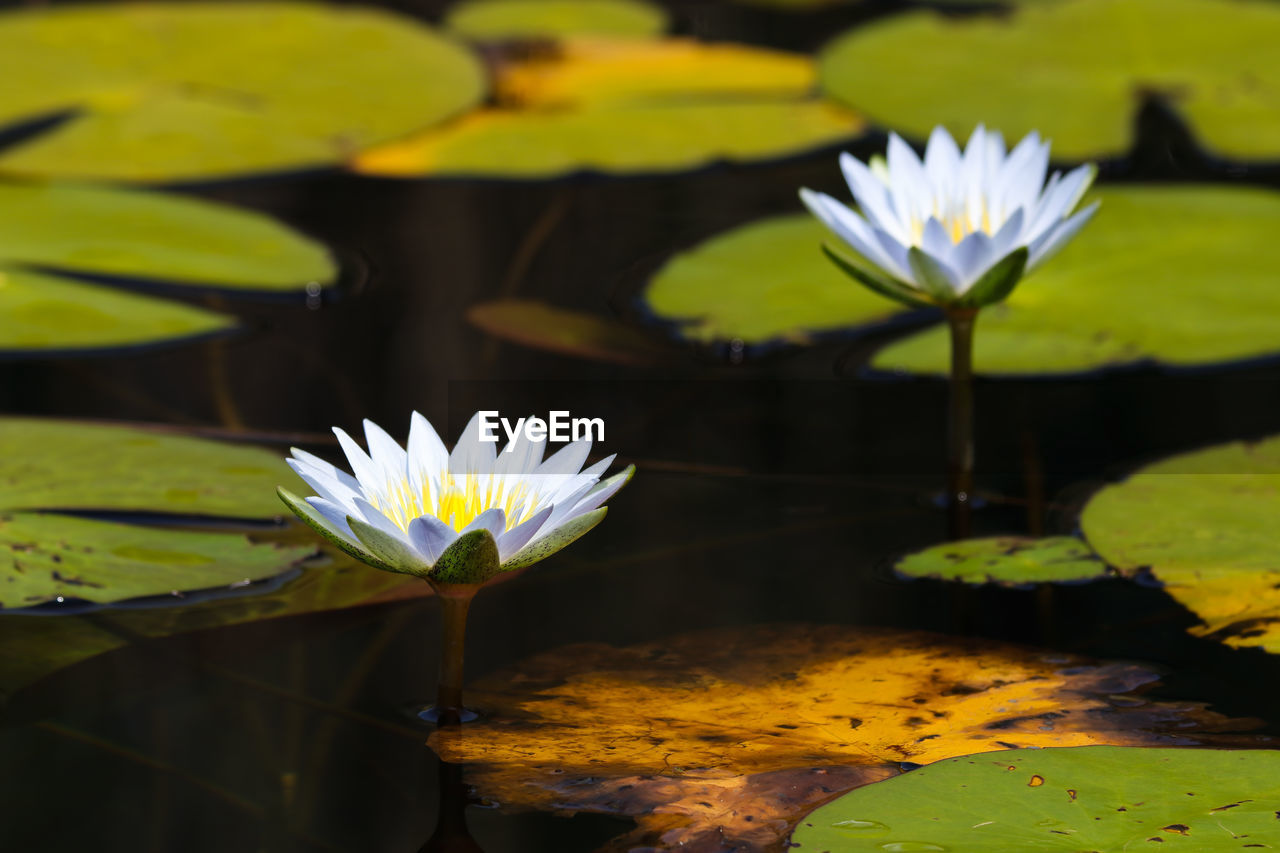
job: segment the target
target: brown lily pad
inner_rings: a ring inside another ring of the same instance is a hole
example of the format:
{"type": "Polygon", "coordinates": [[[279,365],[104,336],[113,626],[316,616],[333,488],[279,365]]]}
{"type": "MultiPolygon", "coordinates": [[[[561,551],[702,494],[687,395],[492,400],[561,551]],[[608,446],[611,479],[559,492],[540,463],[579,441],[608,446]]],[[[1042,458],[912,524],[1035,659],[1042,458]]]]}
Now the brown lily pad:
{"type": "Polygon", "coordinates": [[[1129,694],[1155,682],[1156,675],[1135,664],[1101,663],[994,642],[896,630],[798,625],[710,630],[625,648],[590,643],[553,650],[483,680],[468,693],[469,704],[483,711],[482,721],[434,734],[431,743],[444,760],[475,765],[471,779],[480,795],[505,807],[595,812],[634,817],[639,828],[617,843],[619,848],[764,850],[776,845],[807,810],[840,792],[898,773],[901,762],[926,763],[960,755],[1005,749],[1091,745],[1166,745],[1202,742],[1203,732],[1242,727],[1196,703],[1150,703],[1129,694]]]}

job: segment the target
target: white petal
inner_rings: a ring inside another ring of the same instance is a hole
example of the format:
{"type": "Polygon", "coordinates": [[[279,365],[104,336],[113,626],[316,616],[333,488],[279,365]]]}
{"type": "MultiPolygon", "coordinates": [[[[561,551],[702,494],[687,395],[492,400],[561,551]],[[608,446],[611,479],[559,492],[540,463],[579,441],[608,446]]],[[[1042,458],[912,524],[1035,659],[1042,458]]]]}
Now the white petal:
{"type": "Polygon", "coordinates": [[[992,251],[993,239],[983,232],[977,231],[971,233],[955,246],[948,258],[948,262],[955,270],[959,278],[962,291],[967,291],[999,257],[992,251]]]}
{"type": "Polygon", "coordinates": [[[315,455],[297,448],[291,448],[291,452],[294,459],[316,470],[326,474],[336,479],[348,488],[354,491],[358,491],[359,487],[358,481],[348,473],[315,455]]]}
{"type": "Polygon", "coordinates": [[[872,234],[890,261],[885,270],[901,281],[909,283],[914,282],[908,259],[908,246],[901,243],[881,229],[876,229],[872,234]]]}
{"type": "Polygon", "coordinates": [[[1098,209],[1100,202],[1095,202],[1060,224],[1057,228],[1046,233],[1041,239],[1040,244],[1031,250],[1027,266],[1028,271],[1037,267],[1055,254],[1083,227],[1098,209]]]}
{"type": "Polygon", "coordinates": [[[293,469],[321,498],[346,507],[354,507],[354,499],[363,496],[353,478],[346,478],[354,485],[350,485],[325,471],[316,468],[299,459],[287,459],[286,461],[293,469]]]}
{"type": "Polygon", "coordinates": [[[901,214],[894,206],[888,187],[866,166],[847,153],[840,156],[840,166],[851,191],[861,211],[871,226],[881,228],[892,234],[902,242],[909,242],[908,227],[901,214]]]}
{"type": "Polygon", "coordinates": [[[581,514],[575,511],[577,506],[595,486],[595,483],[586,483],[571,493],[564,496],[562,500],[556,502],[552,512],[539,535],[544,535],[576,515],[581,514]]]}
{"type": "Polygon", "coordinates": [[[1091,166],[1087,165],[1075,169],[1054,186],[1047,188],[1041,200],[1028,232],[1028,239],[1032,239],[1064,218],[1073,209],[1085,192],[1092,180],[1096,170],[1091,166]]]}
{"type": "Polygon", "coordinates": [[[569,517],[572,518],[595,509],[602,505],[621,489],[631,479],[626,476],[617,476],[613,482],[599,484],[586,494],[573,510],[569,517]]]}
{"type": "Polygon", "coordinates": [[[1039,196],[1044,185],[1049,159],[1049,145],[1040,142],[1038,133],[1033,131],[1018,144],[1005,162],[993,188],[992,197],[996,203],[999,215],[1003,216],[1005,211],[1031,205],[1039,196]]]}
{"type": "Polygon", "coordinates": [[[400,540],[407,542],[407,534],[396,525],[391,519],[367,501],[363,499],[356,499],[355,506],[357,511],[349,514],[353,517],[361,519],[372,526],[400,540]]]}
{"type": "Polygon", "coordinates": [[[367,493],[381,493],[385,490],[386,482],[382,471],[348,434],[338,427],[334,427],[333,431],[338,439],[340,445],[352,467],[353,473],[363,490],[367,493]]]}
{"type": "Polygon", "coordinates": [[[482,441],[480,434],[480,412],[472,416],[449,457],[448,469],[454,475],[472,474],[486,475],[492,472],[496,461],[497,441],[482,441]]]}
{"type": "Polygon", "coordinates": [[[933,197],[925,171],[913,149],[895,133],[890,133],[887,153],[889,170],[891,178],[891,192],[895,207],[899,215],[906,223],[912,219],[923,220],[932,212],[933,197]]]}
{"type": "Polygon", "coordinates": [[[936,218],[930,217],[926,223],[922,233],[921,247],[925,252],[939,259],[944,259],[948,257],[954,244],[945,227],[936,218]]]}
{"type": "Polygon", "coordinates": [[[610,455],[582,471],[581,476],[593,479],[598,480],[601,474],[608,469],[609,465],[615,460],[617,454],[610,454],[610,455]]]}
{"type": "Polygon", "coordinates": [[[319,512],[326,520],[332,524],[336,532],[341,533],[344,539],[361,549],[366,550],[350,529],[347,518],[351,513],[345,508],[319,497],[306,497],[306,502],[319,512]]]}
{"type": "Polygon", "coordinates": [[[571,443],[560,449],[534,470],[533,475],[538,477],[547,476],[569,476],[578,474],[590,453],[592,441],[589,437],[571,443]]]}
{"type": "Polygon", "coordinates": [[[506,530],[506,519],[504,510],[499,507],[494,507],[484,511],[475,517],[472,521],[460,531],[460,535],[483,529],[488,530],[495,539],[506,530]]]}
{"type": "Polygon", "coordinates": [[[403,448],[380,427],[372,421],[365,419],[363,425],[371,459],[375,465],[381,468],[388,477],[403,477],[406,472],[406,454],[403,448]]]}
{"type": "Polygon", "coordinates": [[[408,527],[408,535],[410,542],[429,564],[434,564],[451,544],[457,539],[459,534],[443,522],[433,516],[424,516],[412,520],[408,527]]]}
{"type": "Polygon", "coordinates": [[[1025,217],[1023,209],[1019,208],[1008,218],[992,238],[991,252],[997,259],[1002,258],[1014,248],[1022,244],[1023,225],[1025,217]]]}
{"type": "Polygon", "coordinates": [[[541,463],[547,442],[545,434],[541,439],[535,440],[530,439],[526,430],[520,429],[513,440],[498,453],[493,473],[498,476],[529,474],[541,463]]]}
{"type": "Polygon", "coordinates": [[[961,153],[955,141],[943,126],[939,125],[934,128],[927,143],[924,161],[925,170],[936,194],[946,198],[956,195],[961,189],[959,185],[961,178],[961,153]]]}
{"type": "Polygon", "coordinates": [[[448,451],[436,432],[427,419],[415,410],[412,415],[408,442],[407,463],[407,473],[414,492],[420,495],[424,492],[426,484],[432,480],[440,477],[448,468],[448,451]]]}
{"type": "Polygon", "coordinates": [[[528,519],[497,537],[500,560],[504,561],[525,546],[541,529],[554,510],[554,505],[548,505],[537,512],[528,519]]]}
{"type": "Polygon", "coordinates": [[[886,253],[871,227],[856,214],[838,201],[824,194],[801,189],[801,199],[815,215],[844,242],[852,248],[869,263],[892,276],[900,277],[906,273],[901,269],[890,254],[886,253]]]}

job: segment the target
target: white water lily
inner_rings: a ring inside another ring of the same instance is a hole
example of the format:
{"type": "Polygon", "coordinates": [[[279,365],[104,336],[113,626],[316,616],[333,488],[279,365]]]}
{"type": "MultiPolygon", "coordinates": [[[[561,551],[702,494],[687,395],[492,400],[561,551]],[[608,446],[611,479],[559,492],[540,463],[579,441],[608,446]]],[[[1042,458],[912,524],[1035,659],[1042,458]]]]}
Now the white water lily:
{"type": "Polygon", "coordinates": [[[481,441],[480,414],[474,415],[451,454],[423,415],[412,415],[407,451],[372,421],[363,421],[368,453],[342,429],[333,429],[351,466],[352,474],[294,447],[289,464],[317,494],[304,500],[281,488],[281,498],[300,518],[355,557],[378,568],[412,574],[443,583],[480,583],[499,572],[522,568],[555,553],[594,527],[607,511],[602,505],[634,474],[633,466],[605,480],[599,479],[614,459],[612,455],[583,470],[592,446],[590,439],[572,442],[544,460],[546,440],[530,440],[523,432],[500,453],[495,442],[481,441]]]}
{"type": "Polygon", "coordinates": [[[1055,172],[1046,183],[1050,146],[1033,131],[1006,155],[1003,137],[978,125],[962,153],[949,133],[939,125],[930,136],[923,161],[898,135],[890,134],[886,160],[865,164],[846,153],[840,157],[841,168],[859,208],[856,212],[828,195],[802,188],[800,195],[808,209],[861,257],[856,262],[828,249],[828,254],[849,274],[875,291],[908,304],[977,307],[1004,299],[1025,273],[1034,270],[1066,244],[1094,214],[1098,203],[1071,214],[1097,173],[1094,165],[1081,166],[1065,175],[1055,172]]]}

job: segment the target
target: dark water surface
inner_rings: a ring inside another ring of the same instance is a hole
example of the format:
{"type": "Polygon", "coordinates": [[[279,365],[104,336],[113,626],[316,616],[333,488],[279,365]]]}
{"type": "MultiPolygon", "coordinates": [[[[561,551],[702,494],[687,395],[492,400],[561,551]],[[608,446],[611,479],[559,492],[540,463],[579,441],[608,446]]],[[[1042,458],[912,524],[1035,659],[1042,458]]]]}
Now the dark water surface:
{"type": "MultiPolygon", "coordinates": [[[[946,520],[933,501],[942,483],[944,388],[940,381],[862,376],[857,367],[870,342],[840,341],[741,361],[693,351],[678,366],[645,372],[494,344],[465,322],[464,312],[478,301],[511,294],[641,320],[634,298],[646,272],[669,253],[743,221],[797,210],[800,184],[842,193],[833,150],[775,164],[719,167],[684,176],[521,184],[375,180],[321,173],[197,188],[202,195],[270,212],[336,248],[355,269],[341,295],[312,310],[301,302],[231,302],[251,331],[231,339],[120,357],[0,364],[0,406],[7,413],[122,419],[284,434],[275,444],[306,443],[336,459],[326,431],[370,417],[401,438],[416,407],[452,438],[478,406],[518,413],[559,408],[606,419],[606,451],[640,467],[603,526],[556,558],[481,595],[471,614],[468,672],[477,677],[544,649],[584,641],[636,643],[699,627],[802,621],[951,631],[1151,663],[1167,672],[1161,696],[1210,701],[1218,711],[1280,723],[1276,661],[1256,650],[1236,651],[1185,634],[1195,619],[1158,589],[1114,582],[1055,590],[1049,619],[1033,591],[956,592],[936,584],[896,582],[886,568],[897,554],[943,540],[946,520]],[[550,221],[552,230],[524,269],[512,265],[531,233],[550,221]]],[[[71,667],[16,695],[0,714],[0,849],[7,851],[416,851],[436,826],[441,789],[438,764],[406,710],[431,698],[436,658],[436,604],[422,599],[140,642],[71,667]]],[[[1088,489],[1154,458],[1201,445],[1280,432],[1280,367],[1260,364],[1199,374],[1138,369],[1069,381],[980,383],[978,481],[989,502],[976,518],[977,532],[1069,532],[1088,489]]],[[[676,6],[678,31],[806,50],[887,4],[793,16],[718,4],[676,6]]],[[[477,843],[486,851],[588,851],[628,828],[621,819],[516,815],[475,808],[467,816],[477,843]]],[[[1157,108],[1142,113],[1143,137],[1134,161],[1104,165],[1104,179],[1273,181],[1265,174],[1231,174],[1196,158],[1157,108]]],[[[390,4],[430,18],[436,9],[390,4]]]]}

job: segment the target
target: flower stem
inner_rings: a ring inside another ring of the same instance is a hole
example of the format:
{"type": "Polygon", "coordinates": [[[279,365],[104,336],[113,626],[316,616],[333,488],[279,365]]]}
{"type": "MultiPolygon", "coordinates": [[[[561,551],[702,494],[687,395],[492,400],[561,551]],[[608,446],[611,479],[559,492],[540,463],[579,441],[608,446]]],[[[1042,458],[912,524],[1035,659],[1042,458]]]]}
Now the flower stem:
{"type": "Polygon", "coordinates": [[[978,312],[977,308],[950,308],[947,313],[951,342],[951,364],[949,394],[948,440],[948,504],[950,537],[955,540],[970,537],[973,491],[974,443],[974,406],[972,364],[973,332],[978,312]]]}
{"type": "Polygon", "coordinates": [[[449,586],[439,585],[436,589],[441,608],[441,644],[437,699],[435,711],[438,725],[455,725],[461,723],[465,714],[462,698],[463,671],[466,623],[470,605],[478,586],[449,586]]]}

